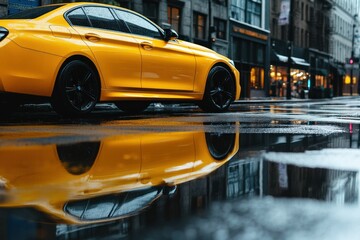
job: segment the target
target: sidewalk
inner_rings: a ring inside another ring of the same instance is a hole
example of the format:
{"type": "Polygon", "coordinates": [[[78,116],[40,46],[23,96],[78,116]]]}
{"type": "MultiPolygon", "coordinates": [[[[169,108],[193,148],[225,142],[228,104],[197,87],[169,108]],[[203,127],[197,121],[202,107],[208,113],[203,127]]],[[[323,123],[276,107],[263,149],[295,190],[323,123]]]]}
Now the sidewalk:
{"type": "Polygon", "coordinates": [[[296,98],[286,99],[286,97],[272,97],[254,98],[250,98],[237,100],[232,104],[240,104],[255,103],[253,104],[260,103],[258,104],[265,103],[282,103],[289,102],[287,103],[306,102],[318,102],[336,100],[342,100],[347,99],[360,100],[360,96],[356,95],[352,96],[345,96],[329,98],[313,99],[306,98],[304,99],[296,98]]]}

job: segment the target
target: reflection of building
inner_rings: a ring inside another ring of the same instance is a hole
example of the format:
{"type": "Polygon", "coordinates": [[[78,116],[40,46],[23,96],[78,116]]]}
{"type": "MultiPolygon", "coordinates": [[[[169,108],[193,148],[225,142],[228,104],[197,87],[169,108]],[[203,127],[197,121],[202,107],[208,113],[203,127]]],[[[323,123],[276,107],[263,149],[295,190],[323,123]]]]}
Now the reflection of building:
{"type": "Polygon", "coordinates": [[[265,180],[267,190],[264,194],[268,195],[286,197],[308,198],[328,201],[342,204],[347,203],[357,203],[358,201],[359,172],[351,171],[334,170],[330,169],[314,168],[298,167],[294,165],[286,165],[285,172],[281,170],[281,163],[269,162],[265,162],[263,167],[267,169],[267,175],[268,179],[265,180]],[[282,180],[286,178],[286,185],[282,180]]]}
{"type": "Polygon", "coordinates": [[[262,161],[257,158],[253,158],[255,159],[249,158],[251,159],[233,161],[229,163],[227,170],[227,178],[226,197],[230,199],[235,198],[242,196],[262,196],[261,186],[262,187],[261,179],[262,181],[262,161]]]}

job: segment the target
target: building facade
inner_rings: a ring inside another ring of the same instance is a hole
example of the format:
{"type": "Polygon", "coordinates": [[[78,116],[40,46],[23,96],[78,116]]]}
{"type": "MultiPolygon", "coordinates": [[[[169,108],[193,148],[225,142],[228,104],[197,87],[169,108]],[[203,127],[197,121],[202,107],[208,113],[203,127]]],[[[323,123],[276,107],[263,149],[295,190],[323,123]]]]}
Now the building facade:
{"type": "Polygon", "coordinates": [[[289,65],[291,66],[290,76],[291,80],[291,88],[292,96],[301,96],[302,90],[308,91],[309,97],[316,98],[337,96],[358,92],[358,82],[359,76],[358,63],[354,62],[352,66],[349,65],[349,58],[358,59],[360,38],[359,25],[359,19],[357,16],[360,10],[360,1],[333,0],[286,0],[293,5],[290,11],[293,21],[286,25],[279,25],[279,18],[282,4],[285,0],[276,0],[271,2],[271,36],[272,40],[271,69],[271,86],[270,93],[275,96],[283,96],[287,86],[286,83],[289,76],[287,69],[289,65]],[[288,46],[289,37],[291,37],[292,44],[291,53],[291,59],[290,65],[287,61],[289,53],[288,46]]]}
{"type": "Polygon", "coordinates": [[[354,57],[358,58],[360,54],[359,50],[360,48],[359,27],[360,1],[358,0],[349,1],[343,0],[333,0],[331,2],[332,6],[330,16],[330,47],[329,52],[333,59],[332,64],[338,69],[332,72],[336,80],[337,75],[344,73],[342,77],[337,80],[334,89],[335,91],[346,94],[350,94],[350,92],[359,93],[360,89],[358,89],[359,72],[358,68],[354,68],[354,66],[349,66],[350,58],[354,57]]]}
{"type": "Polygon", "coordinates": [[[270,8],[270,1],[260,0],[230,0],[230,18],[229,25],[230,51],[229,55],[235,62],[237,69],[240,71],[242,91],[241,98],[263,97],[268,95],[269,89],[270,49],[270,26],[269,22],[270,8]]]}
{"type": "Polygon", "coordinates": [[[7,10],[8,2],[7,0],[0,0],[0,17],[3,16],[5,16],[7,14],[7,10]]]}

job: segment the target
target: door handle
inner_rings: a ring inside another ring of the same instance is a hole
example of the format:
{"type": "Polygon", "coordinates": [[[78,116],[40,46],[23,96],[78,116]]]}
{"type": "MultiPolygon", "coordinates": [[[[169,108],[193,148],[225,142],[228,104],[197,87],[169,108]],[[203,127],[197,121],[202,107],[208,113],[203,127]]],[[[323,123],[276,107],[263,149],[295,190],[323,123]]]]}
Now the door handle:
{"type": "Polygon", "coordinates": [[[140,44],[143,49],[146,50],[152,50],[153,48],[153,44],[150,42],[144,41],[146,42],[141,42],[140,44]]]}
{"type": "Polygon", "coordinates": [[[86,33],[85,36],[86,39],[92,42],[97,42],[101,40],[101,37],[99,35],[92,33],[86,33]]]}

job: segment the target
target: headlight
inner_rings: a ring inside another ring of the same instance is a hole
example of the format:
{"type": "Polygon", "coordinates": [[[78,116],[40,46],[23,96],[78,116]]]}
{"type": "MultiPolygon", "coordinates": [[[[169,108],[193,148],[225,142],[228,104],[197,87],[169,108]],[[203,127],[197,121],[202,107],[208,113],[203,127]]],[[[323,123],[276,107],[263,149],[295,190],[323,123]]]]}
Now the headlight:
{"type": "Polygon", "coordinates": [[[8,34],[8,30],[2,27],[0,27],[0,41],[4,39],[8,34]]]}
{"type": "Polygon", "coordinates": [[[234,66],[235,66],[234,61],[233,60],[229,60],[229,63],[234,66]]]}

